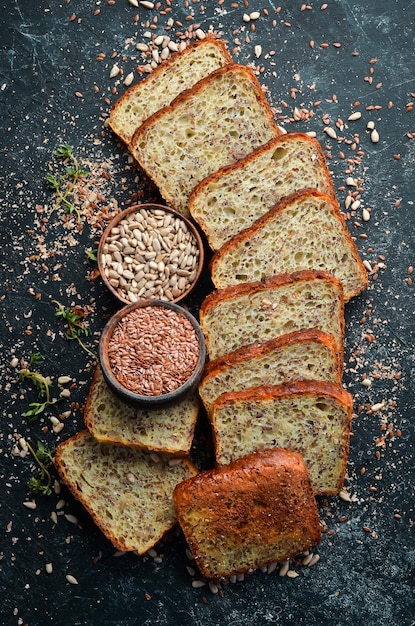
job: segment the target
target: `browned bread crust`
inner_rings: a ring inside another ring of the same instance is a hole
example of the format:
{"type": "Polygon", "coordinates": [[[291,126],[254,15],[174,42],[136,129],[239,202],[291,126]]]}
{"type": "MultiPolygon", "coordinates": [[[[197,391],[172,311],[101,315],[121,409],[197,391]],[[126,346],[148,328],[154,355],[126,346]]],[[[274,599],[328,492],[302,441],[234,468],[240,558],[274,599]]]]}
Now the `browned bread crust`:
{"type": "Polygon", "coordinates": [[[222,393],[241,390],[251,387],[268,384],[276,385],[295,380],[325,380],[340,383],[343,364],[340,359],[336,342],[332,335],[316,329],[306,329],[285,334],[270,340],[239,348],[206,364],[203,377],[199,385],[199,392],[206,409],[210,411],[213,403],[222,393]]]}
{"type": "Polygon", "coordinates": [[[222,579],[291,557],[320,543],[321,535],[318,512],[307,471],[300,455],[280,449],[258,451],[241,458],[227,466],[204,472],[178,485],[173,492],[178,519],[200,571],[209,579],[222,579]]]}
{"type": "Polygon", "coordinates": [[[131,152],[142,168],[155,183],[166,201],[182,213],[188,214],[188,201],[190,194],[197,183],[217,169],[229,163],[234,162],[281,133],[273,117],[273,112],[255,75],[249,67],[237,64],[228,64],[200,80],[191,88],[182,92],[168,105],[154,113],[135,131],[129,146],[131,152]],[[229,87],[235,87],[235,94],[229,87]]]}
{"type": "MultiPolygon", "coordinates": [[[[330,319],[316,319],[316,323],[306,326],[320,329],[327,332],[327,321],[331,322],[336,319],[336,332],[330,332],[334,335],[339,352],[339,357],[343,362],[344,326],[344,298],[342,285],[335,277],[323,271],[302,270],[302,271],[268,277],[254,283],[243,283],[214,291],[205,298],[200,309],[200,323],[205,335],[208,353],[211,359],[215,358],[242,346],[285,334],[287,330],[270,334],[270,324],[266,323],[267,317],[270,321],[279,308],[285,314],[284,304],[274,306],[270,298],[275,292],[276,303],[279,289],[289,286],[298,288],[293,292],[296,300],[300,306],[306,305],[301,299],[301,289],[307,287],[310,297],[314,296],[316,288],[311,289],[313,282],[316,286],[318,281],[324,281],[326,286],[330,286],[332,297],[327,305],[330,309],[330,319]],[[259,321],[250,320],[252,330],[257,336],[249,341],[241,341],[238,345],[233,347],[227,342],[230,335],[235,336],[239,331],[244,329],[248,322],[243,315],[254,299],[261,297],[263,320],[262,324],[269,334],[264,335],[259,327],[259,321]],[[228,306],[224,319],[219,319],[223,302],[228,306]],[[219,353],[212,348],[218,341],[224,349],[219,353]]],[[[301,330],[305,326],[299,326],[296,317],[286,321],[293,326],[290,330],[301,330]]]]}
{"type": "Polygon", "coordinates": [[[55,456],[55,464],[61,479],[89,513],[96,524],[117,549],[125,551],[136,551],[142,555],[158,542],[177,522],[172,496],[174,487],[180,482],[196,474],[198,470],[189,459],[184,458],[172,460],[170,456],[157,456],[148,451],[99,443],[87,430],[83,430],[58,445],[55,456]]]}
{"type": "MultiPolygon", "coordinates": [[[[315,329],[305,329],[288,333],[261,343],[252,344],[248,346],[243,346],[233,351],[206,363],[204,369],[203,380],[218,372],[240,363],[251,360],[277,349],[296,343],[307,343],[311,341],[317,342],[327,347],[334,352],[337,352],[336,342],[331,334],[315,329]]],[[[342,374],[342,364],[338,363],[334,376],[335,378],[334,382],[340,382],[342,374]]]]}
{"type": "Polygon", "coordinates": [[[338,384],[324,381],[303,381],[290,382],[276,386],[262,386],[235,392],[224,393],[214,403],[210,418],[212,423],[217,462],[219,465],[226,464],[254,450],[276,446],[301,453],[309,472],[315,495],[335,495],[341,490],[344,480],[348,456],[353,403],[353,397],[338,384]]]}
{"type": "Polygon", "coordinates": [[[342,282],[346,302],[366,289],[368,282],[368,276],[356,246],[348,230],[336,200],[314,189],[302,189],[284,198],[249,227],[238,233],[224,244],[212,257],[210,267],[213,282],[217,288],[223,288],[230,284],[260,280],[266,276],[304,269],[324,269],[342,282]],[[264,234],[268,233],[266,240],[264,234]]]}
{"type": "MultiPolygon", "coordinates": [[[[198,78],[193,79],[194,66],[192,64],[192,58],[202,50],[207,54],[209,49],[215,48],[214,53],[218,64],[222,57],[223,63],[232,63],[233,61],[224,42],[208,36],[203,40],[195,41],[183,50],[172,54],[168,59],[154,69],[147,77],[131,87],[114,103],[110,111],[109,124],[113,130],[127,145],[138,126],[154,112],[153,104],[149,102],[146,106],[145,117],[138,118],[128,113],[132,123],[135,119],[134,128],[129,128],[129,132],[125,132],[125,120],[119,120],[124,115],[128,115],[124,111],[129,105],[133,105],[136,94],[141,97],[141,93],[148,88],[156,90],[160,88],[161,82],[175,72],[179,63],[182,68],[187,67],[186,85],[197,82],[198,78]]],[[[155,100],[158,104],[157,109],[170,102],[163,102],[163,93],[155,100]]],[[[170,100],[174,100],[175,94],[170,100]]]]}
{"type": "Polygon", "coordinates": [[[212,249],[217,250],[229,239],[250,225],[269,210],[284,197],[303,188],[314,188],[334,198],[335,192],[333,182],[320,143],[304,133],[290,132],[272,139],[235,163],[224,166],[201,181],[192,192],[189,199],[189,211],[205,233],[212,249]],[[280,150],[287,162],[282,165],[280,159],[274,157],[280,150]]]}

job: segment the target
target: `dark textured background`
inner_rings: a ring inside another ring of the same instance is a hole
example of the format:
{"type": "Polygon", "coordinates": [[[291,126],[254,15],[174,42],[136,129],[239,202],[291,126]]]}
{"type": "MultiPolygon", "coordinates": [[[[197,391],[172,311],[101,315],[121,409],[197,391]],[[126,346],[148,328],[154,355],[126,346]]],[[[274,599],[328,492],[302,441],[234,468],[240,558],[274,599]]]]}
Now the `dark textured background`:
{"type": "MultiPolygon", "coordinates": [[[[296,567],[300,576],[294,580],[255,572],[245,582],[223,587],[223,597],[191,586],[183,538],[174,533],[156,549],[165,556],[161,563],[131,555],[115,558],[113,549],[70,495],[35,496],[37,508],[29,511],[22,503],[31,497],[26,486],[34,466],[30,458],[14,458],[11,448],[19,435],[54,446],[82,427],[82,409],[93,369],[88,357],[75,342],[66,342],[51,300],[91,307],[89,319],[93,333],[87,344],[94,349],[105,319],[116,306],[99,281],[89,282],[84,249],[95,246],[100,230],[85,223],[81,232],[70,231],[58,211],[42,226],[40,209],[54,201],[43,180],[48,168],[56,166],[52,152],[65,140],[84,164],[109,162],[110,179],[102,189],[105,201],[116,198],[120,206],[136,198],[153,199],[158,194],[129,162],[126,153],[103,123],[110,104],[126,89],[120,80],[108,77],[114,61],[128,74],[141,61],[133,43],[143,41],[146,20],[159,16],[153,34],[164,34],[169,15],[131,6],[126,0],[106,1],[1,1],[0,101],[1,111],[1,321],[0,536],[0,623],[7,625],[208,625],[241,626],[245,625],[410,626],[415,624],[414,576],[415,550],[414,527],[414,329],[415,287],[409,281],[408,267],[415,265],[414,235],[415,161],[415,122],[411,106],[415,90],[414,35],[415,3],[402,0],[329,0],[326,9],[317,1],[305,8],[300,1],[233,3],[172,2],[171,16],[185,25],[169,31],[173,39],[192,22],[221,34],[238,62],[263,67],[259,77],[280,121],[289,130],[315,131],[329,158],[340,204],[344,206],[347,159],[354,159],[360,146],[363,153],[352,175],[361,181],[361,205],[371,209],[371,221],[363,223],[360,208],[347,222],[363,256],[373,267],[368,291],[346,306],[346,387],[354,394],[356,411],[346,485],[352,502],[331,498],[320,502],[320,513],[328,528],[319,547],[320,562],[312,568],[296,567]],[[36,350],[45,356],[41,371],[52,376],[69,373],[76,382],[70,399],[62,402],[56,412],[72,409],[59,436],[50,431],[48,417],[30,424],[22,415],[32,397],[9,364],[14,356],[27,359],[36,350]],[[346,123],[337,135],[349,141],[330,140],[323,131],[326,113],[333,128],[338,117],[346,123]],[[73,526],[60,512],[56,526],[50,518],[61,496],[67,501],[64,513],[78,516],[79,523],[73,526]],[[289,122],[295,106],[315,112],[309,121],[289,122]],[[255,9],[266,9],[252,31],[242,18],[255,9]],[[379,144],[371,143],[365,124],[373,119],[380,136],[379,144]],[[346,122],[357,100],[363,117],[358,122],[346,122]],[[364,375],[374,379],[370,389],[360,384],[364,375]],[[78,586],[67,584],[66,574],[77,577],[78,586]],[[253,50],[261,43],[263,56],[256,60],[253,50]],[[45,574],[45,563],[53,562],[53,574],[45,574]],[[354,133],[359,135],[360,145],[353,151],[354,133]],[[370,407],[382,401],[382,408],[374,413],[370,407]],[[100,51],[106,55],[102,62],[95,61],[100,51]],[[192,9],[194,20],[185,19],[192,9]]],[[[195,311],[210,287],[206,278],[187,304],[195,311]]]]}

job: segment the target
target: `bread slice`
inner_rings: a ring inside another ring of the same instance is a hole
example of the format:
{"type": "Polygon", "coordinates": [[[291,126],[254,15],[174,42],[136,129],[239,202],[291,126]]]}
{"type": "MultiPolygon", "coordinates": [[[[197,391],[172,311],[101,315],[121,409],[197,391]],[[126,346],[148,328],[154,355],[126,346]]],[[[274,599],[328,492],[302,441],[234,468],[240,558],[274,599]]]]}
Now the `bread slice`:
{"type": "Polygon", "coordinates": [[[114,394],[108,386],[102,374],[101,368],[97,366],[93,377],[84,411],[84,417],[85,425],[94,437],[100,442],[146,449],[176,455],[189,455],[199,410],[200,402],[197,391],[176,404],[156,409],[136,408],[125,403],[114,394]]]}
{"type": "Polygon", "coordinates": [[[345,302],[362,292],[368,285],[368,276],[356,246],[346,226],[337,201],[315,190],[309,189],[296,192],[280,201],[276,206],[243,231],[236,235],[226,243],[213,256],[210,266],[213,283],[218,289],[239,283],[257,281],[267,276],[306,269],[312,270],[322,269],[334,275],[342,282],[345,302]]]}
{"type": "Polygon", "coordinates": [[[115,102],[110,111],[109,124],[113,131],[128,145],[135,131],[144,121],[160,108],[169,104],[181,92],[191,87],[197,82],[217,69],[232,61],[225,44],[221,41],[207,37],[206,39],[195,42],[187,47],[182,51],[175,54],[156,68],[148,77],[131,87],[115,102]]]}
{"type": "Polygon", "coordinates": [[[283,274],[271,277],[258,282],[240,284],[212,292],[202,303],[200,311],[200,323],[205,336],[208,355],[213,360],[242,346],[265,341],[298,330],[309,328],[316,328],[332,335],[335,339],[341,362],[343,362],[344,320],[344,302],[342,285],[336,278],[326,272],[306,270],[289,274],[283,274]]]}
{"type": "Polygon", "coordinates": [[[333,495],[339,492],[343,484],[348,456],[352,407],[352,396],[338,384],[322,381],[296,381],[278,386],[261,386],[237,392],[230,392],[222,395],[214,402],[211,416],[215,445],[217,465],[224,465],[255,450],[266,448],[281,447],[301,454],[307,467],[315,495],[333,495]]]}
{"type": "Polygon", "coordinates": [[[307,329],[286,334],[264,342],[242,347],[206,364],[203,377],[199,385],[199,392],[207,412],[211,411],[213,403],[222,393],[241,390],[262,385],[276,385],[295,380],[325,380],[340,383],[343,363],[340,362],[338,350],[334,338],[330,335],[316,329],[307,329]]]}
{"type": "Polygon", "coordinates": [[[300,455],[281,449],[259,451],[246,456],[225,467],[206,471],[177,485],[174,491],[174,498],[179,522],[200,571],[207,579],[219,579],[246,572],[289,558],[318,544],[321,538],[318,511],[306,468],[300,455]]]}
{"type": "Polygon", "coordinates": [[[153,452],[99,443],[88,431],[84,430],[60,444],[56,449],[55,464],[62,480],[90,514],[96,524],[117,549],[125,551],[136,551],[141,555],[157,543],[175,524],[177,520],[172,496],[175,486],[183,480],[195,475],[198,469],[187,459],[181,459],[164,456],[155,457],[153,452]]]}
{"type": "Polygon", "coordinates": [[[167,203],[183,214],[189,215],[188,202],[190,194],[197,183],[216,170],[243,157],[254,149],[281,134],[273,118],[272,110],[256,77],[250,68],[236,64],[229,64],[212,73],[178,96],[171,104],[156,112],[136,130],[130,144],[130,150],[142,168],[153,180],[167,203]]]}
{"type": "Polygon", "coordinates": [[[303,188],[314,188],[332,197],[335,195],[333,184],[319,141],[301,133],[288,133],[272,139],[268,143],[256,149],[242,159],[215,172],[200,182],[193,191],[189,200],[190,213],[205,233],[212,249],[216,250],[240,231],[248,227],[284,197],[303,188]]]}

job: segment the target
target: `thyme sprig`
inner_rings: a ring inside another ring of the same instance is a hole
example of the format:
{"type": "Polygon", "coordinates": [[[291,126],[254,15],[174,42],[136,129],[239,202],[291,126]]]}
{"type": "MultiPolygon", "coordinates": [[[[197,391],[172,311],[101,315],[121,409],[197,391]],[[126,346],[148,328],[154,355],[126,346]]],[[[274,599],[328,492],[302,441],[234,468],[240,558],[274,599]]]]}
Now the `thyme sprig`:
{"type": "Polygon", "coordinates": [[[68,340],[76,340],[82,348],[91,357],[95,360],[97,359],[96,355],[91,351],[83,341],[82,336],[90,336],[91,330],[86,321],[84,321],[85,313],[80,306],[66,307],[54,299],[53,303],[57,306],[56,317],[60,318],[66,322],[67,326],[65,337],[68,340]]]}
{"type": "Polygon", "coordinates": [[[26,367],[22,368],[19,372],[19,377],[21,381],[26,380],[30,381],[38,390],[38,401],[31,402],[27,411],[23,413],[23,416],[28,418],[31,421],[35,421],[41,413],[43,413],[47,407],[56,404],[61,398],[51,398],[51,391],[52,383],[49,376],[45,376],[38,371],[32,368],[33,365],[41,362],[44,358],[38,353],[33,353],[30,358],[29,362],[26,367]]]}
{"type": "Polygon", "coordinates": [[[38,442],[36,452],[29,442],[26,442],[29,450],[36,462],[39,468],[35,476],[31,477],[28,482],[28,487],[32,493],[40,493],[44,495],[50,495],[52,488],[52,477],[49,468],[53,465],[55,449],[48,450],[42,442],[38,442]]]}
{"type": "Polygon", "coordinates": [[[74,203],[74,193],[76,185],[79,179],[85,178],[89,175],[88,171],[81,168],[77,159],[73,153],[73,148],[66,143],[62,143],[54,153],[54,156],[69,163],[65,169],[65,178],[59,175],[55,175],[51,173],[47,173],[45,177],[47,183],[56,192],[57,200],[51,211],[51,213],[58,209],[61,205],[64,208],[65,214],[76,214],[78,223],[81,221],[81,215],[79,210],[74,203]]]}

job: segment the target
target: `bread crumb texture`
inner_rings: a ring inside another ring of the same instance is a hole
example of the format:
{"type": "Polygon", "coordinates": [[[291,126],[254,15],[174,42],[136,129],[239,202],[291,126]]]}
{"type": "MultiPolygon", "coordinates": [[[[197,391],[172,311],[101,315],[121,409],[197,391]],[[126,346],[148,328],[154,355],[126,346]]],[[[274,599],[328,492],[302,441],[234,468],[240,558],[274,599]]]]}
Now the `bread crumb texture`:
{"type": "Polygon", "coordinates": [[[278,447],[297,452],[302,456],[309,473],[315,494],[324,495],[333,495],[339,492],[343,484],[348,456],[353,401],[351,396],[339,385],[325,382],[307,381],[296,381],[285,385],[253,388],[238,392],[223,393],[213,405],[211,417],[215,441],[216,459],[218,464],[224,465],[239,457],[259,449],[278,447]]]}
{"type": "Polygon", "coordinates": [[[190,194],[197,183],[216,170],[245,156],[255,148],[266,143],[274,137],[279,136],[280,132],[273,118],[272,112],[256,77],[248,67],[235,64],[231,64],[219,69],[197,83],[192,89],[182,93],[170,105],[158,111],[138,128],[131,141],[130,150],[145,172],[150,176],[164,198],[172,207],[184,214],[189,215],[188,202],[190,194]]]}
{"type": "Polygon", "coordinates": [[[112,129],[124,142],[128,144],[137,128],[149,117],[162,107],[170,104],[175,97],[215,70],[232,61],[224,43],[214,39],[207,39],[195,42],[160,65],[145,79],[132,86],[119,98],[111,109],[109,123],[112,129]]]}
{"type": "Polygon", "coordinates": [[[253,225],[227,242],[214,256],[211,263],[212,280],[217,288],[223,288],[233,284],[256,281],[272,275],[301,270],[325,270],[341,281],[346,302],[366,289],[368,281],[367,273],[354,242],[344,222],[337,202],[330,197],[313,190],[303,190],[286,197],[253,225]]]}
{"type": "Polygon", "coordinates": [[[241,284],[213,292],[202,303],[200,314],[200,322],[206,338],[207,348],[210,358],[214,359],[241,346],[264,341],[297,330],[308,328],[315,328],[331,334],[335,337],[339,352],[343,355],[344,323],[344,308],[343,291],[340,283],[328,274],[312,272],[299,272],[294,274],[281,275],[259,282],[241,284]]]}
{"type": "Polygon", "coordinates": [[[306,379],[313,380],[326,380],[339,383],[341,379],[342,366],[334,338],[326,333],[311,329],[286,334],[279,338],[269,340],[262,343],[242,347],[211,362],[206,366],[204,376],[199,386],[199,392],[205,407],[209,412],[215,400],[225,391],[237,391],[248,388],[263,385],[278,385],[289,381],[306,379]]]}
{"type": "Polygon", "coordinates": [[[227,166],[214,173],[199,183],[193,191],[189,200],[189,208],[192,215],[206,234],[210,246],[216,250],[235,235],[251,225],[259,218],[270,210],[280,200],[296,191],[306,188],[313,188],[334,198],[335,193],[332,180],[326,164],[322,149],[318,141],[304,134],[292,132],[273,139],[234,164],[227,166]]]}
{"type": "Polygon", "coordinates": [[[91,515],[96,524],[117,549],[125,551],[135,551],[139,554],[143,554],[160,540],[176,523],[176,514],[172,498],[173,489],[179,482],[196,474],[197,470],[186,458],[179,462],[169,463],[171,457],[158,455],[154,457],[149,451],[137,450],[127,447],[100,444],[87,430],[83,430],[57,446],[55,460],[56,466],[62,480],[91,515]]]}
{"type": "Polygon", "coordinates": [[[97,366],[89,392],[84,412],[84,418],[85,424],[92,435],[102,443],[111,443],[179,455],[188,455],[191,447],[200,403],[196,393],[186,397],[176,404],[155,409],[140,408],[132,407],[118,398],[111,390],[105,381],[100,367],[97,366]]]}

